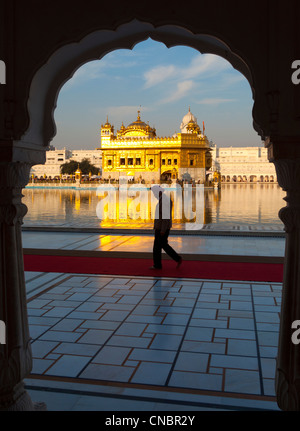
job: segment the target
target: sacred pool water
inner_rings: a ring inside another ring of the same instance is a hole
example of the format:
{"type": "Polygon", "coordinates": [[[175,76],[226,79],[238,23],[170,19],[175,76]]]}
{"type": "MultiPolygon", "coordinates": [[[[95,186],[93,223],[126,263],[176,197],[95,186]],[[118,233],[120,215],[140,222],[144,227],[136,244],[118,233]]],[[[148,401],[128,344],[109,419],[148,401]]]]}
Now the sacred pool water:
{"type": "MultiPolygon", "coordinates": [[[[23,202],[28,208],[28,212],[24,219],[24,226],[31,226],[90,227],[140,229],[153,227],[153,208],[154,202],[152,192],[137,185],[122,192],[115,188],[111,191],[106,188],[98,189],[57,188],[27,187],[23,192],[23,202]]],[[[277,229],[282,230],[283,226],[278,217],[278,212],[285,204],[284,198],[285,194],[277,184],[223,184],[220,189],[207,188],[182,190],[167,190],[173,200],[173,229],[191,229],[197,230],[203,227],[214,229],[223,228],[231,228],[235,226],[249,227],[255,229],[277,229]]]]}

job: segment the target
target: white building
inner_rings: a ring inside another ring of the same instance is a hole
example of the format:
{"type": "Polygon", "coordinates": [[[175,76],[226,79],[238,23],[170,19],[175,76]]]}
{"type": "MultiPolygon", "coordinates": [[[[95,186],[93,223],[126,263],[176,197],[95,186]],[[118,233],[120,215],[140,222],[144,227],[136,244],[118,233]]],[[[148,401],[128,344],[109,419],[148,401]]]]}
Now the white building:
{"type": "Polygon", "coordinates": [[[90,163],[96,167],[101,171],[102,167],[102,151],[98,150],[75,150],[71,151],[71,159],[80,162],[84,159],[89,159],[90,163]]]}
{"type": "MultiPolygon", "coordinates": [[[[218,148],[211,142],[213,165],[211,169],[212,172],[216,170],[220,172],[223,183],[230,182],[277,182],[277,179],[274,164],[269,162],[267,156],[267,149],[262,147],[224,147],[218,148]]],[[[60,169],[61,165],[71,160],[79,162],[86,158],[102,172],[102,150],[70,150],[66,149],[58,150],[51,148],[46,153],[46,163],[43,165],[36,165],[32,167],[31,174],[39,178],[45,176],[53,178],[60,175],[60,169]]]]}
{"type": "Polygon", "coordinates": [[[79,162],[86,158],[89,159],[90,163],[96,166],[101,173],[102,167],[102,152],[98,150],[70,150],[66,149],[58,150],[50,147],[49,151],[46,151],[46,160],[45,164],[41,165],[34,165],[31,170],[31,174],[39,178],[44,176],[53,178],[60,175],[61,171],[60,169],[62,164],[66,163],[72,160],[79,162]]]}
{"type": "Polygon", "coordinates": [[[274,164],[269,162],[267,155],[267,149],[262,147],[226,147],[218,148],[213,145],[212,150],[213,166],[212,170],[218,170],[221,174],[222,182],[277,182],[277,178],[274,164]]]}

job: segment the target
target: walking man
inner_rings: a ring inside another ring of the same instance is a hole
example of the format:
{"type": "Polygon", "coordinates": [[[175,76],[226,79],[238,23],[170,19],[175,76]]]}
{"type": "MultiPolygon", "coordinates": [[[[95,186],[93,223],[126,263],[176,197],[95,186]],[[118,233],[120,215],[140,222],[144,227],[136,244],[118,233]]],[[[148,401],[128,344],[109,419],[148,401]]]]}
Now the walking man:
{"type": "Polygon", "coordinates": [[[158,202],[156,206],[155,213],[154,227],[155,235],[153,249],[153,266],[149,269],[162,269],[162,248],[177,264],[178,269],[182,262],[182,257],[178,255],[176,251],[169,245],[168,240],[169,233],[172,226],[172,202],[170,198],[164,193],[164,189],[158,185],[153,185],[151,189],[156,199],[158,199],[158,202]]]}

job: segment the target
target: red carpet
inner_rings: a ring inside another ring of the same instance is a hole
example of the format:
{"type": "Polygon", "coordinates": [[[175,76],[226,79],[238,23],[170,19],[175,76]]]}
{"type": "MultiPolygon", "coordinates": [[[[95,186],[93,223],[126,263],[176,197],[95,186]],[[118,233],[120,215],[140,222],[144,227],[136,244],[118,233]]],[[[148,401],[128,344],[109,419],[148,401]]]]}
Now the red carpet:
{"type": "Polygon", "coordinates": [[[170,260],[163,260],[163,270],[149,270],[153,260],[145,258],[96,257],[84,256],[80,256],[24,254],[24,263],[25,271],[52,272],[86,274],[94,274],[134,276],[154,276],[184,278],[247,281],[270,282],[282,282],[283,276],[283,263],[277,263],[237,262],[219,261],[184,260],[180,268],[176,269],[176,263],[170,260]]]}

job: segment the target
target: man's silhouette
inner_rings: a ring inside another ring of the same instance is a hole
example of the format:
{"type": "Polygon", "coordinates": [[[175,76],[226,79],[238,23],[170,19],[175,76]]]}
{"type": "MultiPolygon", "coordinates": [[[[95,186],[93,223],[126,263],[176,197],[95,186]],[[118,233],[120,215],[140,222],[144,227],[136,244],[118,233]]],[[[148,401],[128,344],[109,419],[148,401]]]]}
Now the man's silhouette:
{"type": "Polygon", "coordinates": [[[162,249],[175,261],[177,262],[177,268],[182,264],[182,259],[172,247],[168,243],[168,238],[170,230],[172,226],[172,202],[170,198],[164,193],[164,189],[158,185],[153,185],[151,189],[154,195],[158,200],[155,211],[155,215],[154,226],[155,235],[153,249],[153,265],[151,269],[162,269],[162,259],[161,257],[162,249]]]}

